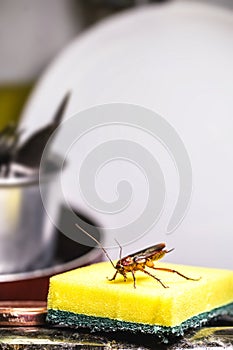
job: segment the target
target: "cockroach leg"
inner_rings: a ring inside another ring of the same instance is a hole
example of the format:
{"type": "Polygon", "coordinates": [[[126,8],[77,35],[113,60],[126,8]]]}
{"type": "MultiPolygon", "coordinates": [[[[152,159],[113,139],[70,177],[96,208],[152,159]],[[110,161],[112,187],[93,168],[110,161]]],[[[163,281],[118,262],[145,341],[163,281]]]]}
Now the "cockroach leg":
{"type": "Polygon", "coordinates": [[[150,276],[156,280],[165,288],[170,288],[164,284],[161,280],[147,271],[143,269],[141,271],[150,276]]]}
{"type": "Polygon", "coordinates": [[[132,275],[134,284],[134,288],[136,289],[136,280],[134,271],[133,270],[131,271],[132,275]]]}
{"type": "Polygon", "coordinates": [[[107,277],[108,280],[111,281],[115,280],[116,277],[118,273],[118,272],[117,270],[112,278],[109,278],[107,277]]]}
{"type": "Polygon", "coordinates": [[[199,278],[197,279],[191,278],[185,275],[180,273],[179,271],[167,268],[151,267],[153,266],[149,267],[155,270],[157,270],[173,273],[175,273],[180,276],[186,279],[186,280],[190,280],[197,281],[201,279],[199,278]]]}

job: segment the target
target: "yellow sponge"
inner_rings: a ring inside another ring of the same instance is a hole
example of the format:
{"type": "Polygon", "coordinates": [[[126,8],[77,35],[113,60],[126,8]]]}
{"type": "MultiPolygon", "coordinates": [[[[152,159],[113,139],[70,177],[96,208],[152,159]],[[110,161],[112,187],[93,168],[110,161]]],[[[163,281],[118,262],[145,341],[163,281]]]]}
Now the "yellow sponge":
{"type": "Polygon", "coordinates": [[[87,327],[93,330],[129,330],[138,332],[164,334],[173,333],[179,335],[187,328],[200,325],[215,316],[227,313],[233,313],[233,271],[159,263],[159,267],[174,269],[192,278],[202,278],[197,281],[187,280],[175,274],[162,271],[154,271],[154,274],[170,288],[165,288],[151,277],[140,272],[136,272],[136,290],[133,286],[133,281],[130,275],[124,283],[123,276],[119,276],[113,281],[108,281],[105,277],[112,277],[115,271],[109,262],[92,265],[64,273],[51,278],[48,299],[48,321],[57,324],[87,327]]]}

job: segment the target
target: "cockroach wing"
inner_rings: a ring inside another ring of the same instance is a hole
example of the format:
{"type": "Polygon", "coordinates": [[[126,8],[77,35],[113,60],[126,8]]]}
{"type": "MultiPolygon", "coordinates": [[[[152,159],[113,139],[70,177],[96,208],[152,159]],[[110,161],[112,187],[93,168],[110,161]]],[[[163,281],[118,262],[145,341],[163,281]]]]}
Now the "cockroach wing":
{"type": "Polygon", "coordinates": [[[166,246],[165,243],[160,243],[150,247],[146,248],[131,255],[134,259],[134,261],[138,259],[149,258],[156,254],[158,252],[162,251],[165,247],[166,246]]]}

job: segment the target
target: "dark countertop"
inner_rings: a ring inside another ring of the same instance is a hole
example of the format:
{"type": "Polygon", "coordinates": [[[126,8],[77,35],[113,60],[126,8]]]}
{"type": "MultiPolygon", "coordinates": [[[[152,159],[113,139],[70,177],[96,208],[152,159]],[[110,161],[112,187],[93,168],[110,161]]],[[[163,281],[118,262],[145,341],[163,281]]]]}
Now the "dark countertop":
{"type": "Polygon", "coordinates": [[[123,335],[115,334],[89,334],[88,332],[72,329],[41,327],[4,327],[0,328],[0,349],[12,349],[16,350],[27,349],[40,349],[47,350],[51,349],[55,350],[62,349],[89,349],[108,350],[112,349],[119,350],[119,349],[144,350],[154,349],[159,350],[198,349],[233,349],[233,326],[225,326],[221,327],[206,327],[188,334],[183,338],[179,339],[176,343],[170,344],[160,344],[151,338],[140,336],[132,336],[128,334],[123,335]]]}

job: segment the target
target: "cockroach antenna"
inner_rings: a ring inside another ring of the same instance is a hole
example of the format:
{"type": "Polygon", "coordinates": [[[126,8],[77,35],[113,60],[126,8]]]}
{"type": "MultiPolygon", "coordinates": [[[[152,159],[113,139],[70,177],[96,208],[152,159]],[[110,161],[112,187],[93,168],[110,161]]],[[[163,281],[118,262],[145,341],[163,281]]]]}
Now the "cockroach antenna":
{"type": "Polygon", "coordinates": [[[77,223],[75,224],[78,229],[79,229],[90,238],[95,242],[98,244],[98,245],[103,251],[108,259],[111,263],[114,268],[116,268],[112,260],[106,250],[99,241],[84,229],[78,224],[77,223]]]}

